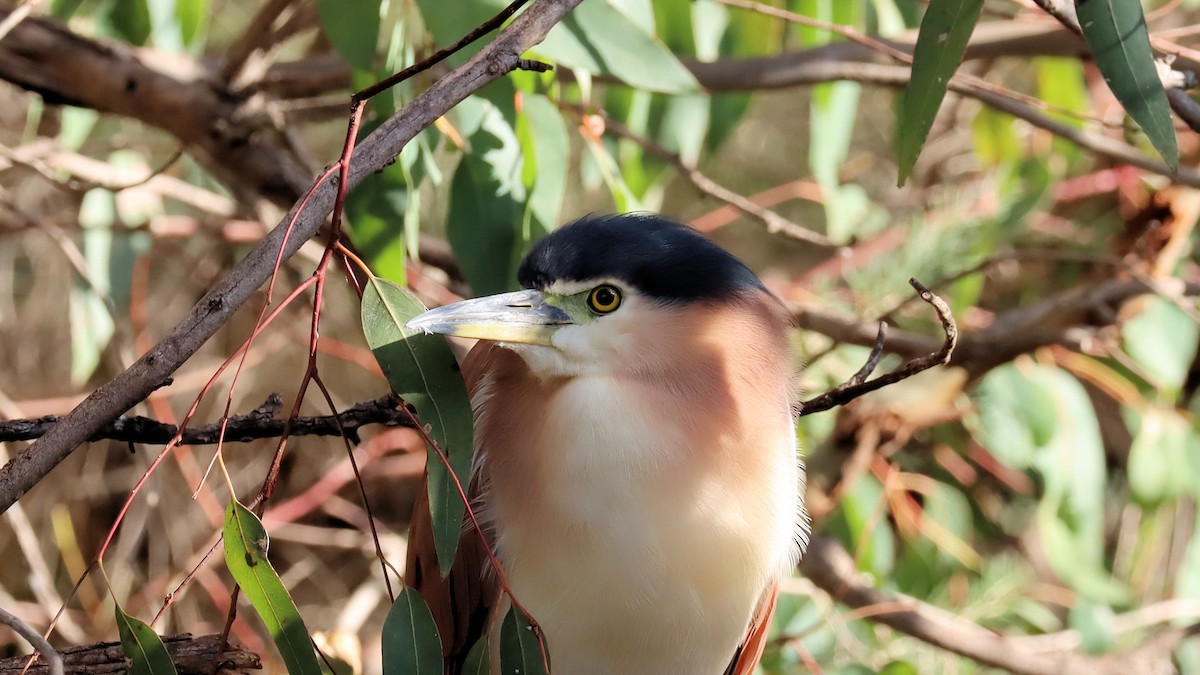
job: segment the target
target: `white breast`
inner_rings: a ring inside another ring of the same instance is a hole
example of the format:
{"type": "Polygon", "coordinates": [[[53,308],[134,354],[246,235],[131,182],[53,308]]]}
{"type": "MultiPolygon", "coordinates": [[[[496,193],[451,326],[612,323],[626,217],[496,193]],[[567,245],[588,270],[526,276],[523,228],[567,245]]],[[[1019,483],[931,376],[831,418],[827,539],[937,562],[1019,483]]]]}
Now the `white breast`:
{"type": "Polygon", "coordinates": [[[784,565],[793,546],[799,484],[789,414],[763,414],[776,429],[762,435],[779,439],[778,446],[737,448],[740,452],[761,453],[764,461],[746,464],[759,476],[714,470],[701,459],[719,445],[739,442],[739,436],[707,439],[714,447],[692,447],[686,440],[686,415],[659,417],[629,406],[629,382],[618,396],[616,382],[605,377],[578,377],[559,388],[541,414],[548,425],[530,447],[519,448],[524,480],[511,471],[493,476],[487,507],[497,535],[497,550],[516,595],[545,629],[555,675],[611,675],[632,673],[698,675],[722,673],[742,639],[755,606],[769,578],[784,565]]]}

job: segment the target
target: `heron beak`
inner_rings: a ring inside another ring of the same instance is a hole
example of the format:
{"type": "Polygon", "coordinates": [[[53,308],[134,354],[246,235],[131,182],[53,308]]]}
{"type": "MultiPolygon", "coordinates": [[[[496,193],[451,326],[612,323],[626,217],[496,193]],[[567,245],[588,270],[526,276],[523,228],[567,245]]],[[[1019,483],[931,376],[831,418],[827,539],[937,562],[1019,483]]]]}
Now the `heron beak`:
{"type": "Polygon", "coordinates": [[[534,290],[524,290],[458,302],[424,312],[407,322],[408,330],[501,342],[550,346],[551,335],[560,327],[574,322],[564,310],[547,303],[544,293],[534,290]]]}

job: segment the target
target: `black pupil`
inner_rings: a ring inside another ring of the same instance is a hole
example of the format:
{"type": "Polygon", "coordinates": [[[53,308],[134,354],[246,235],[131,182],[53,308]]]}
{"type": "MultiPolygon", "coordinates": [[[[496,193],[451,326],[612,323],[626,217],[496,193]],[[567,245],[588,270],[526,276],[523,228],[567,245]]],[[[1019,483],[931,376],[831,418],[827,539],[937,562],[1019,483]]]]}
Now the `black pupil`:
{"type": "Polygon", "coordinates": [[[605,287],[597,290],[595,296],[596,304],[602,308],[607,308],[613,304],[616,300],[616,296],[612,289],[605,287]]]}

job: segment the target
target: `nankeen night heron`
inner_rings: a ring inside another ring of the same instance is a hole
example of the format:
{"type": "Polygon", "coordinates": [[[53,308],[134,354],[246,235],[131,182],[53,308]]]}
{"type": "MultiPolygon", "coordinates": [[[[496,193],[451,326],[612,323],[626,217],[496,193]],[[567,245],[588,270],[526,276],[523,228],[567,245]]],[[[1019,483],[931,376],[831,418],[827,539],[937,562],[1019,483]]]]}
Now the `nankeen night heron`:
{"type": "MultiPolygon", "coordinates": [[[[516,597],[543,627],[554,675],[710,675],[751,673],[760,657],[780,578],[794,564],[803,540],[802,471],[795,449],[786,309],[746,265],[690,228],[654,215],[585,216],[537,242],[518,270],[521,291],[460,302],[426,312],[409,322],[410,328],[480,340],[462,363],[475,416],[476,462],[470,482],[476,507],[516,597]]],[[[419,508],[410,545],[408,578],[430,601],[448,653],[455,657],[484,631],[494,630],[506,607],[471,531],[465,535],[455,570],[446,581],[438,574],[426,517],[419,508]]]]}

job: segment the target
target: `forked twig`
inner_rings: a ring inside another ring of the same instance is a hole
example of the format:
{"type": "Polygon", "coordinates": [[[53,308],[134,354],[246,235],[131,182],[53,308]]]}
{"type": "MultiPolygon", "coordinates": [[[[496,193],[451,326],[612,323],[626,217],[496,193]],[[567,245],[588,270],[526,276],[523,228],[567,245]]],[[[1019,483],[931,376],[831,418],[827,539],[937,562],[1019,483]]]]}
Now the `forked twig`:
{"type": "Polygon", "coordinates": [[[922,300],[931,305],[937,314],[945,334],[945,340],[938,350],[930,354],[912,359],[893,371],[870,381],[865,381],[877,366],[883,352],[886,334],[886,324],[881,322],[876,340],[866,363],[857,373],[844,383],[808,401],[795,405],[795,414],[799,417],[827,410],[936,366],[948,363],[958,340],[958,329],[948,304],[916,279],[910,279],[909,283],[917,290],[922,300]]]}

